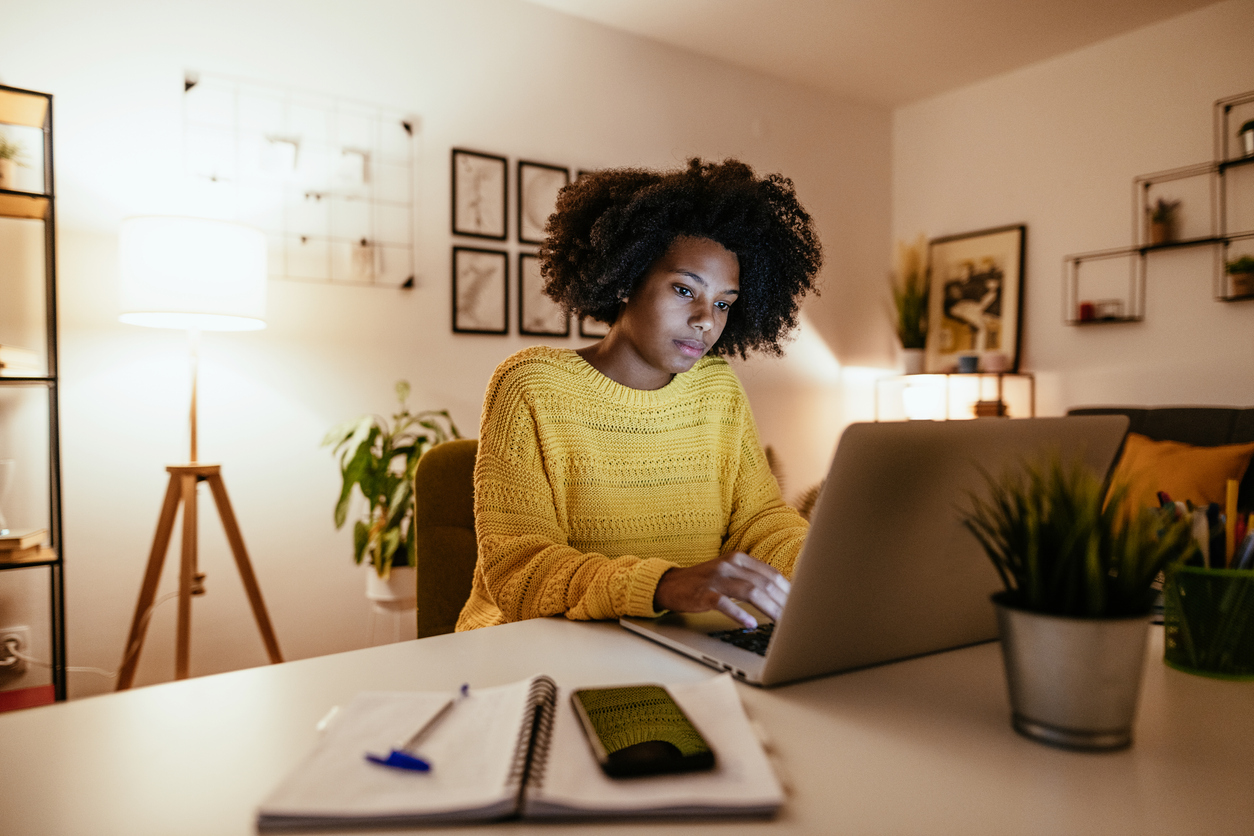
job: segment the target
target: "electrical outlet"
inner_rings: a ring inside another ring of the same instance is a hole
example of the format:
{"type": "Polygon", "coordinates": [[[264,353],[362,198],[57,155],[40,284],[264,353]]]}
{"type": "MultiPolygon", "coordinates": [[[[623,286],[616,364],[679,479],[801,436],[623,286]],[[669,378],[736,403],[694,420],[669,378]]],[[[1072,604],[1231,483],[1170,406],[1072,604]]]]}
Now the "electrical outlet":
{"type": "Polygon", "coordinates": [[[12,640],[16,640],[16,650],[29,655],[30,629],[28,626],[0,628],[0,664],[13,657],[13,663],[0,668],[0,675],[19,675],[25,672],[26,664],[24,660],[11,656],[7,643],[12,640]]]}

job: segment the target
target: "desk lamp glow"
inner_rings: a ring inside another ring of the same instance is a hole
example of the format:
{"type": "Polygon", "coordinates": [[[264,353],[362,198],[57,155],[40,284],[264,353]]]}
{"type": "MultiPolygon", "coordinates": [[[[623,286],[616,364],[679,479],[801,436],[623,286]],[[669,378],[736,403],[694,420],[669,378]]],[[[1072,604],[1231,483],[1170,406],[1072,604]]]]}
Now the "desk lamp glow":
{"type": "Polygon", "coordinates": [[[175,675],[176,679],[187,679],[189,666],[191,597],[203,593],[203,575],[197,569],[197,484],[208,482],[271,663],[283,660],[217,464],[202,464],[197,462],[197,366],[200,330],[236,331],[264,329],[267,265],[265,236],[259,231],[233,223],[181,217],[138,217],[124,220],[120,234],[121,302],[120,322],[150,327],[188,330],[191,359],[190,463],[166,466],[170,479],[120,669],[117,690],[131,687],[178,508],[183,505],[183,517],[175,675]]]}

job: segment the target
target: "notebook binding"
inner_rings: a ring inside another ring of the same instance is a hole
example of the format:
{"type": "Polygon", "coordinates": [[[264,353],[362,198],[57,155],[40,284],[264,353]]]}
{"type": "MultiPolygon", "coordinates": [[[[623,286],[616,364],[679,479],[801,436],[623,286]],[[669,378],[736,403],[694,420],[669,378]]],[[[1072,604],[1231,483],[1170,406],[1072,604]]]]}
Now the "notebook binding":
{"type": "Polygon", "coordinates": [[[529,690],[523,724],[520,729],[506,785],[518,786],[520,791],[526,786],[542,786],[555,714],[557,685],[549,676],[540,675],[534,679],[529,690]]]}

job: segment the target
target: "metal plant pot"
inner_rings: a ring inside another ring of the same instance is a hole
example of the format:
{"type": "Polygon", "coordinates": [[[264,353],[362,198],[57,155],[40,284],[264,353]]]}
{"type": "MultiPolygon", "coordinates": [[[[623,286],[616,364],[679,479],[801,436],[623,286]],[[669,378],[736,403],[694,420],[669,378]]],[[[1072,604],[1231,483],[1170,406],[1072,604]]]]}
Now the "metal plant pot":
{"type": "Polygon", "coordinates": [[[1130,745],[1141,680],[1150,615],[1127,618],[1077,618],[1031,612],[1006,605],[1001,592],[994,596],[1011,705],[1013,728],[1024,736],[1059,747],[1088,750],[1118,749],[1130,745]]]}

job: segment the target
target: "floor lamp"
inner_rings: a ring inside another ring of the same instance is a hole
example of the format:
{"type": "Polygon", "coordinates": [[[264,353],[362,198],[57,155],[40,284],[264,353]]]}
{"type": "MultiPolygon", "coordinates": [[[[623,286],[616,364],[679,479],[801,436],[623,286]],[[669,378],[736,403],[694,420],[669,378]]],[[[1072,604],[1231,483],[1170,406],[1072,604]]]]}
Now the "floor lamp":
{"type": "Polygon", "coordinates": [[[264,329],[267,264],[265,239],[262,232],[234,223],[182,217],[141,217],[124,220],[120,234],[121,321],[130,324],[188,331],[191,362],[190,452],[189,463],[166,466],[169,481],[118,676],[117,690],[126,690],[132,683],[177,513],[183,507],[182,541],[178,596],[175,679],[186,679],[189,670],[191,597],[205,592],[197,563],[197,484],[207,481],[271,663],[283,661],[218,465],[197,461],[197,372],[199,332],[203,330],[235,331],[264,329]]]}

